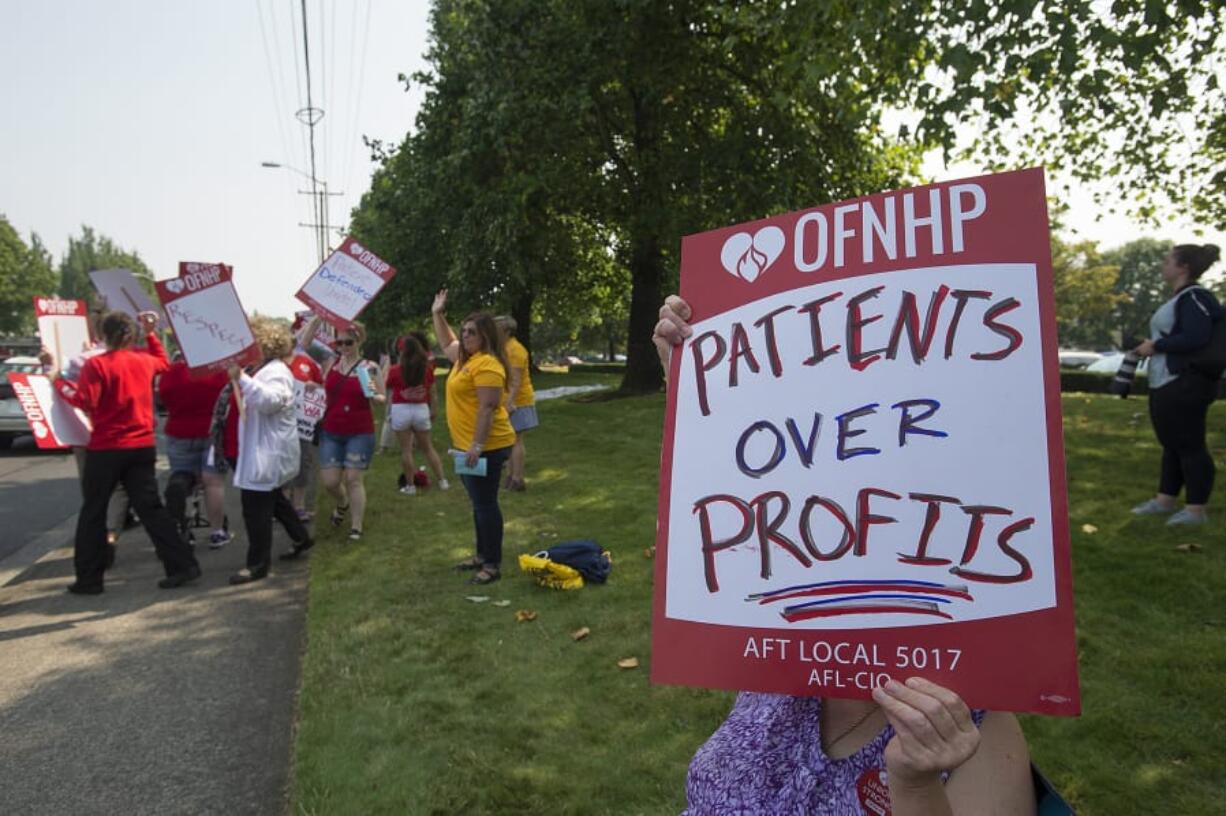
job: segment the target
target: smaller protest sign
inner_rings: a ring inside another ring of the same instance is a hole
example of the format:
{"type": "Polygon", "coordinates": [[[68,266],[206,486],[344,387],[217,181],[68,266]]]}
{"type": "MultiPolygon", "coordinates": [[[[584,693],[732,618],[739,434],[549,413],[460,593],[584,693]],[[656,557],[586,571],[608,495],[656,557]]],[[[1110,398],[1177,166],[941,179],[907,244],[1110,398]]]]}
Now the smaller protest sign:
{"type": "Polygon", "coordinates": [[[42,345],[52,353],[61,368],[67,367],[69,360],[89,348],[93,344],[85,300],[64,300],[42,296],[33,298],[39,334],[42,345]]]}
{"type": "Polygon", "coordinates": [[[322,420],[327,406],[326,391],[321,387],[307,388],[304,382],[295,379],[295,400],[299,437],[304,440],[309,440],[313,439],[317,423],[322,420]]]}
{"type": "Polygon", "coordinates": [[[8,373],[8,381],[29,423],[37,445],[41,449],[62,449],[72,446],[83,446],[88,445],[92,429],[88,417],[80,410],[68,404],[54,389],[50,380],[46,376],[18,373],[8,373]]]}
{"type": "Polygon", "coordinates": [[[351,238],[346,238],[339,248],[331,254],[303,285],[295,296],[324,320],[337,328],[347,329],[352,323],[396,273],[396,269],[351,238]]]}
{"type": "MultiPolygon", "coordinates": [[[[90,271],[89,275],[96,289],[105,300],[107,309],[122,311],[134,317],[138,316],[141,311],[152,311],[160,315],[161,311],[152,301],[130,270],[121,268],[90,271]]],[[[159,323],[158,328],[165,329],[164,321],[159,323]]]]}
{"type": "Polygon", "coordinates": [[[243,366],[261,361],[261,354],[232,281],[230,268],[222,264],[188,262],[180,264],[180,277],[156,282],[157,292],[188,366],[194,371],[219,370],[233,364],[243,366]]]}

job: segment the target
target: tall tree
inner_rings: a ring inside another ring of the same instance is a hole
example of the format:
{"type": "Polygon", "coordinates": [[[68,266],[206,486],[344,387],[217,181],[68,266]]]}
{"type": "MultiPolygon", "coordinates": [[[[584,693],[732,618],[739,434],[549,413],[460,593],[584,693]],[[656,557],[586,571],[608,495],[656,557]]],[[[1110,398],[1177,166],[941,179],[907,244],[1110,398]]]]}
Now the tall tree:
{"type": "Polygon", "coordinates": [[[1105,252],[1101,255],[1103,263],[1118,267],[1118,277],[1114,289],[1122,296],[1116,306],[1113,323],[1123,345],[1129,345],[1130,339],[1139,340],[1149,336],[1149,322],[1154,311],[1171,295],[1159,273],[1164,259],[1172,246],[1171,242],[1148,238],[1141,238],[1105,252]]]}
{"type": "Polygon", "coordinates": [[[1100,349],[1118,345],[1121,341],[1116,335],[1114,318],[1118,307],[1125,301],[1125,295],[1117,289],[1119,267],[1105,262],[1094,241],[1081,241],[1068,243],[1053,235],[1052,242],[1052,256],[1057,326],[1060,345],[1067,348],[1100,349]]]}
{"type": "Polygon", "coordinates": [[[4,216],[0,214],[0,334],[27,334],[32,332],[35,324],[33,304],[33,297],[53,294],[56,281],[49,254],[36,234],[31,234],[31,242],[28,247],[4,216]]]}
{"type": "Polygon", "coordinates": [[[135,251],[124,250],[107,236],[97,234],[91,227],[83,225],[81,237],[70,237],[68,249],[59,266],[59,294],[66,298],[91,298],[95,291],[89,277],[91,271],[112,268],[125,268],[131,271],[150,295],[154,295],[153,274],[135,251]]]}

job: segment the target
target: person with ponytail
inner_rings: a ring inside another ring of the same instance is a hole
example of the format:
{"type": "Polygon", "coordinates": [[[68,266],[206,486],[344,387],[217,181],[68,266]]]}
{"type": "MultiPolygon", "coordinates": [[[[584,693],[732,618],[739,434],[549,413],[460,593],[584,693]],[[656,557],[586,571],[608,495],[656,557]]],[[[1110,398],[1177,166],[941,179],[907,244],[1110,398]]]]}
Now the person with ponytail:
{"type": "MultiPolygon", "coordinates": [[[[77,383],[58,377],[54,384],[63,398],[89,415],[93,428],[86,452],[82,480],[84,499],[77,523],[74,546],[75,582],[67,588],[72,594],[101,595],[108,556],[106,534],[107,507],[116,486],[122,483],[154,546],[167,574],[159,583],[160,588],[175,588],[201,577],[201,571],[193,553],[160,498],[157,485],[153,385],[154,376],[167,370],[170,362],[154,330],[159,318],[153,311],[140,313],[140,325],[124,312],[113,311],[105,315],[100,326],[107,351],[84,362],[77,383]],[[143,327],[145,348],[136,347],[143,327]]],[[[45,349],[41,355],[45,366],[56,369],[54,358],[45,349]]]]}
{"type": "Polygon", "coordinates": [[[1157,495],[1133,508],[1136,515],[1170,515],[1167,525],[1198,525],[1208,521],[1206,508],[1213,486],[1216,468],[1206,442],[1206,421],[1209,407],[1217,394],[1218,380],[1206,375],[1195,365],[1192,356],[1209,345],[1215,326],[1226,313],[1214,295],[1197,282],[1220,257],[1220,249],[1214,245],[1175,245],[1164,261],[1160,275],[1174,293],[1151,317],[1151,336],[1134,350],[1140,357],[1149,357],[1149,405],[1151,421],[1163,450],[1157,495]],[[1185,493],[1185,507],[1176,513],[1176,500],[1182,489],[1185,493]]]}
{"type": "Polygon", "coordinates": [[[433,361],[429,354],[416,337],[411,334],[399,339],[399,362],[388,369],[386,389],[390,403],[389,416],[391,426],[399,442],[402,468],[400,493],[411,496],[417,492],[413,480],[415,468],[413,454],[414,442],[426,458],[439,489],[447,490],[450,486],[445,476],[440,458],[431,439],[432,418],[434,414],[433,361]]]}

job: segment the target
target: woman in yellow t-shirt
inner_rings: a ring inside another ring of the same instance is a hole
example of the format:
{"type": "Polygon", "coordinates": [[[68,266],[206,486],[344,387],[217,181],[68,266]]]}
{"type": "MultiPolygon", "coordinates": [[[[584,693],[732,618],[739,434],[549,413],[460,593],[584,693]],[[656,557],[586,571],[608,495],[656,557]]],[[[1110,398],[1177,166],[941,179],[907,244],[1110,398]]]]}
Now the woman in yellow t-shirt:
{"type": "Polygon", "coordinates": [[[437,341],[452,365],[446,384],[446,417],[453,448],[464,451],[463,462],[469,468],[485,466],[485,475],[460,474],[473,506],[477,550],[475,555],[457,565],[457,569],[477,571],[470,584],[489,584],[499,579],[502,552],[503,520],[498,501],[498,490],[502,468],[509,458],[516,438],[504,407],[508,367],[497,328],[492,317],[484,313],[474,313],[463,319],[458,339],[444,316],[448,291],[444,288],[435,297],[432,312],[437,341]]]}
{"type": "Polygon", "coordinates": [[[535,393],[531,381],[529,353],[516,336],[517,322],[512,316],[504,315],[495,318],[504,347],[508,366],[509,387],[505,403],[511,425],[516,434],[516,440],[510,458],[507,480],[504,487],[513,491],[522,491],[526,490],[525,477],[525,457],[524,436],[530,430],[539,426],[539,420],[535,406],[535,393]]]}

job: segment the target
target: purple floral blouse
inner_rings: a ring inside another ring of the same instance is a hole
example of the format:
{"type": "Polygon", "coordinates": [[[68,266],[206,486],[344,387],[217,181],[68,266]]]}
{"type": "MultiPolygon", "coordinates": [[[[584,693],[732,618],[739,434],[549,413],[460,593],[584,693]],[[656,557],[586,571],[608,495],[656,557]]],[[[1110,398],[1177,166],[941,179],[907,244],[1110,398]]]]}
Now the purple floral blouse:
{"type": "MultiPolygon", "coordinates": [[[[885,768],[884,749],[895,732],[888,726],[857,753],[843,759],[832,759],[823,752],[820,728],[821,698],[744,692],[740,693],[727,719],[698,751],[690,765],[687,781],[688,806],[684,816],[705,816],[712,814],[794,814],[798,816],[861,816],[875,811],[862,808],[856,784],[866,772],[885,768]]],[[[972,711],[976,725],[981,726],[984,711],[972,711]]]]}

